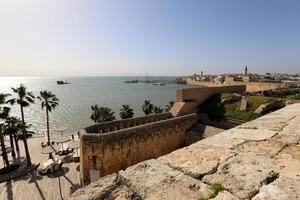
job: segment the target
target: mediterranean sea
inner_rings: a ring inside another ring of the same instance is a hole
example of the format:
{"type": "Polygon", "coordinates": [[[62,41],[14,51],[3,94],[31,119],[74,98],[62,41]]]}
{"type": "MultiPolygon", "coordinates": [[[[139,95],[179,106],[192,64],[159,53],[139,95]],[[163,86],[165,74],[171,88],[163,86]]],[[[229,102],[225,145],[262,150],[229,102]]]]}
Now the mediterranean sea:
{"type": "MultiPolygon", "coordinates": [[[[90,118],[91,112],[91,105],[96,105],[109,107],[115,112],[115,116],[119,119],[119,110],[123,104],[129,104],[134,111],[136,117],[144,115],[142,111],[141,107],[145,100],[151,100],[152,103],[163,108],[170,100],[175,101],[176,97],[176,90],[188,87],[187,85],[171,84],[166,84],[165,86],[155,85],[148,83],[124,83],[124,81],[138,79],[143,81],[146,77],[106,77],[101,77],[0,77],[0,93],[12,93],[11,87],[16,87],[23,83],[29,91],[33,92],[35,96],[39,95],[39,91],[44,90],[51,90],[59,99],[59,105],[50,115],[50,128],[53,133],[58,129],[64,127],[69,129],[69,132],[75,131],[83,127],[93,124],[93,122],[90,118]],[[70,84],[61,85],[57,85],[56,80],[61,80],[70,82],[70,84]]],[[[32,130],[38,133],[43,133],[46,129],[46,116],[45,111],[41,109],[40,101],[35,98],[35,103],[25,109],[25,120],[32,125],[32,130]]],[[[20,110],[18,106],[14,105],[10,114],[20,117],[20,110]]],[[[175,79],[175,77],[151,77],[154,79],[163,79],[168,80],[175,79]]]]}

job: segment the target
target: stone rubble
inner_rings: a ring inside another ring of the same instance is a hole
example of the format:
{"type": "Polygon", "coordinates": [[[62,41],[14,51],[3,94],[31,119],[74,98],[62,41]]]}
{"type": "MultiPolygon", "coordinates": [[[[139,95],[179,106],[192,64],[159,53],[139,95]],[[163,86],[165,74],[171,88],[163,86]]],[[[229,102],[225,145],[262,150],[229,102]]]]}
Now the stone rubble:
{"type": "Polygon", "coordinates": [[[182,200],[189,199],[202,200],[206,199],[225,200],[251,199],[256,200],[292,200],[300,199],[300,104],[294,104],[250,122],[205,139],[161,157],[136,164],[117,174],[106,176],[71,195],[70,199],[151,199],[182,200]],[[211,197],[213,191],[212,186],[216,183],[220,184],[226,189],[211,197]]]}

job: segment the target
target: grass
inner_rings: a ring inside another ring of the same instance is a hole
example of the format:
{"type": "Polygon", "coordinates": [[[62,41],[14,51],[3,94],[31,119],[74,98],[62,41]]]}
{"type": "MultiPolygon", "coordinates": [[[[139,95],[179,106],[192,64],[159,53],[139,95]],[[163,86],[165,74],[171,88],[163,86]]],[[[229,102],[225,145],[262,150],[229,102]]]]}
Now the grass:
{"type": "Polygon", "coordinates": [[[211,193],[210,198],[213,198],[217,196],[219,192],[223,191],[224,189],[225,191],[225,188],[222,184],[221,182],[215,182],[217,183],[213,183],[211,186],[212,194],[211,193]]]}
{"type": "Polygon", "coordinates": [[[199,110],[199,112],[204,113],[206,113],[210,119],[215,120],[219,120],[225,118],[240,120],[245,121],[251,121],[263,115],[261,114],[254,113],[254,112],[261,104],[269,102],[275,100],[275,98],[260,96],[246,96],[246,101],[247,99],[248,105],[246,111],[240,112],[239,110],[241,102],[242,101],[238,101],[231,103],[229,103],[225,105],[220,107],[220,103],[222,99],[229,98],[234,94],[222,93],[224,94],[218,94],[214,95],[205,102],[204,102],[199,110]]]}
{"type": "Polygon", "coordinates": [[[182,172],[184,175],[189,176],[198,180],[202,179],[201,178],[200,176],[189,171],[185,170],[181,167],[177,166],[174,166],[170,165],[170,167],[174,170],[182,172]]]}
{"type": "Polygon", "coordinates": [[[216,183],[212,183],[210,187],[211,191],[211,194],[207,197],[202,197],[202,196],[197,199],[199,200],[209,200],[207,199],[215,198],[219,193],[220,192],[224,190],[226,190],[226,189],[222,184],[221,182],[214,182],[216,183]]]}

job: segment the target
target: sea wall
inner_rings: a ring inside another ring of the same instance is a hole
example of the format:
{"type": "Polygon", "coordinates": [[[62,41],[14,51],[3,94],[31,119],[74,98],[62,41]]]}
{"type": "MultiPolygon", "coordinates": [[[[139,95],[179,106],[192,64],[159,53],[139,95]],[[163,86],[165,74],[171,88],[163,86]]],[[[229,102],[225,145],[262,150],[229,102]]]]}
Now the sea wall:
{"type": "Polygon", "coordinates": [[[171,152],[184,146],[185,142],[186,132],[197,120],[196,114],[192,114],[184,116],[172,118],[169,118],[170,114],[161,114],[163,115],[149,116],[142,118],[124,121],[112,122],[104,124],[95,125],[87,128],[80,131],[81,140],[80,147],[80,153],[81,159],[80,163],[81,177],[83,184],[87,184],[103,176],[117,172],[139,162],[149,159],[156,158],[171,152]],[[130,122],[136,122],[136,126],[125,128],[124,124],[133,124],[130,122]],[[142,120],[151,122],[153,118],[153,122],[140,125],[138,125],[142,120]],[[116,130],[111,129],[111,127],[124,127],[124,129],[116,130]],[[108,126],[111,132],[100,132],[103,130],[108,130],[108,126]],[[159,121],[154,121],[160,118],[162,119],[159,121]]]}
{"type": "Polygon", "coordinates": [[[187,82],[187,84],[199,86],[204,87],[214,87],[229,86],[242,85],[246,85],[246,92],[259,92],[269,90],[273,90],[287,88],[293,85],[293,83],[273,82],[255,82],[247,81],[243,82],[239,81],[235,81],[231,80],[232,81],[227,80],[227,82],[221,83],[210,82],[204,81],[197,81],[192,79],[188,79],[187,82]]]}

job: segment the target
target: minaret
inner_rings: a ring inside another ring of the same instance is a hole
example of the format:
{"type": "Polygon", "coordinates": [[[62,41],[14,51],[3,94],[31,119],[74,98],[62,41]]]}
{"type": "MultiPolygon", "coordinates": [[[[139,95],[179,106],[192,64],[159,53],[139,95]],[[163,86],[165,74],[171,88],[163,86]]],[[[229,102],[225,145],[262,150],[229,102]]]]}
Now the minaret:
{"type": "Polygon", "coordinates": [[[246,65],[245,70],[245,76],[249,75],[248,74],[248,70],[246,65]]]}
{"type": "Polygon", "coordinates": [[[201,69],[201,77],[203,77],[203,71],[201,69]]]}

